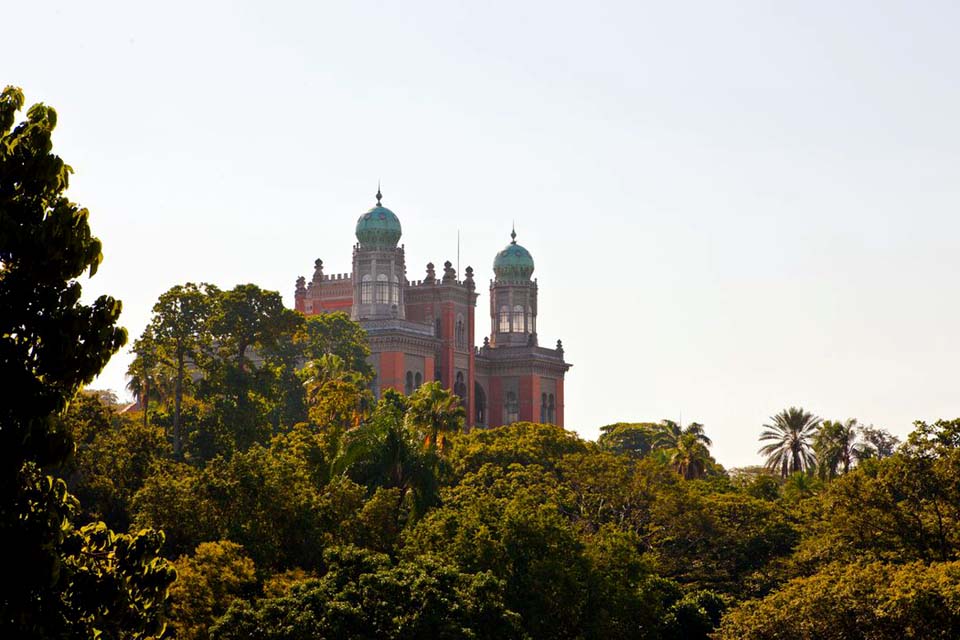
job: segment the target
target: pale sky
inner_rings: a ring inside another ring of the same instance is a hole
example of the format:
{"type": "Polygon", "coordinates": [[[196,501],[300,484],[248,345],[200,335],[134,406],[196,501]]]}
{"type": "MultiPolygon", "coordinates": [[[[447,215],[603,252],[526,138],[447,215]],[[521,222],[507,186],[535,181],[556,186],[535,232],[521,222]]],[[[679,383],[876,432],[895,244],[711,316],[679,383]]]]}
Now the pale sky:
{"type": "MultiPolygon", "coordinates": [[[[757,435],[768,416],[795,404],[831,420],[854,417],[904,436],[914,420],[959,416],[960,308],[957,291],[960,184],[960,3],[942,2],[417,2],[18,2],[0,45],[0,83],[22,86],[29,104],[43,100],[60,112],[54,149],[77,170],[68,195],[91,210],[91,227],[104,243],[104,262],[96,277],[84,283],[86,298],[106,292],[124,301],[123,325],[139,336],[158,295],[177,283],[208,281],[223,287],[249,282],[280,291],[291,307],[295,280],[320,256],[327,272],[349,272],[355,219],[372,205],[378,178],[388,205],[402,221],[409,279],[422,279],[427,261],[455,260],[459,228],[462,268],[472,264],[480,280],[477,335],[489,334],[487,282],[495,253],[508,242],[511,221],[537,263],[540,344],[563,340],[567,359],[566,424],[591,439],[599,426],[617,421],[695,420],[705,424],[717,459],[728,467],[759,463],[757,435]]],[[[94,386],[122,390],[129,353],[114,358],[94,386]]]]}

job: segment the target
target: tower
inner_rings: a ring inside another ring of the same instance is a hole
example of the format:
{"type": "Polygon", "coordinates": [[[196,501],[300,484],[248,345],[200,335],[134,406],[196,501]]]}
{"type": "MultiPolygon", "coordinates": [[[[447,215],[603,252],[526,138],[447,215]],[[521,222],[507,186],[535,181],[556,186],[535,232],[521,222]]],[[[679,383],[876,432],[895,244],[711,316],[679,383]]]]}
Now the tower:
{"type": "Polygon", "coordinates": [[[351,315],[353,320],[401,319],[405,317],[404,291],[405,273],[404,248],[397,246],[402,232],[399,220],[393,212],[381,204],[382,196],[378,187],[376,206],[360,216],[356,226],[356,237],[358,241],[353,250],[353,300],[351,315]]]}
{"type": "Polygon", "coordinates": [[[409,395],[426,382],[436,381],[459,396],[467,412],[466,427],[494,427],[522,420],[563,425],[564,377],[569,367],[559,340],[556,348],[540,347],[537,335],[537,281],[532,279],[535,264],[529,251],[517,243],[514,229],[509,244],[496,255],[493,262],[494,278],[490,283],[491,334],[479,349],[476,344],[475,317],[477,294],[473,269],[468,266],[462,280],[450,260],[443,263],[442,274],[429,262],[424,280],[407,281],[404,248],[398,245],[403,232],[398,217],[383,205],[379,186],[375,205],[357,219],[352,273],[325,274],[323,261],[315,260],[312,280],[297,278],[294,296],[296,310],[308,315],[347,310],[366,332],[370,348],[369,362],[376,374],[371,386],[376,396],[388,388],[409,395]]]}
{"type": "Polygon", "coordinates": [[[490,286],[491,333],[490,344],[494,347],[536,345],[537,283],[530,278],[534,270],[534,261],[529,251],[516,242],[515,228],[511,233],[511,243],[496,255],[493,266],[495,277],[490,286]]]}

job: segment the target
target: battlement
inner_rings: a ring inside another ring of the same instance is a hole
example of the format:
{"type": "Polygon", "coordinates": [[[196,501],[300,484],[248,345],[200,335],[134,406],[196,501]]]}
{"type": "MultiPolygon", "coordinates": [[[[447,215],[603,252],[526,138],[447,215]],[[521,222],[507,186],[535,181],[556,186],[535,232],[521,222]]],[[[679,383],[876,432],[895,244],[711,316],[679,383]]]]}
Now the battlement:
{"type": "Polygon", "coordinates": [[[352,280],[352,273],[340,273],[336,274],[324,274],[321,281],[348,281],[352,280]]]}

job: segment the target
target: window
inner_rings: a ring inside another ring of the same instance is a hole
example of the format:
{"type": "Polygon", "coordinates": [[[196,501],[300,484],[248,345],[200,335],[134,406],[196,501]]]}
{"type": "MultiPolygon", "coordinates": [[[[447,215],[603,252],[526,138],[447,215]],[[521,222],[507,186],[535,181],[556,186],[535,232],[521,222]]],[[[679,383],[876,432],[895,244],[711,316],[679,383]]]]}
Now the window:
{"type": "Polygon", "coordinates": [[[441,329],[442,325],[441,323],[441,319],[437,318],[435,322],[435,337],[439,338],[442,337],[442,333],[441,329]]]}
{"type": "Polygon", "coordinates": [[[414,387],[416,389],[420,388],[422,384],[422,376],[420,372],[416,372],[415,376],[414,387]]]}
{"type": "Polygon", "coordinates": [[[520,305],[515,305],[513,312],[513,332],[521,333],[524,332],[524,308],[520,305]]]}
{"type": "Polygon", "coordinates": [[[526,327],[528,333],[535,333],[536,331],[531,307],[527,307],[526,314],[526,327]]]}
{"type": "Polygon", "coordinates": [[[548,417],[548,423],[555,424],[556,420],[555,405],[554,395],[549,393],[548,398],[548,405],[547,409],[548,417]]]}
{"type": "Polygon", "coordinates": [[[369,304],[373,302],[373,285],[371,276],[368,274],[362,276],[361,283],[361,304],[369,304]]]}
{"type": "Polygon", "coordinates": [[[478,425],[487,425],[486,410],[486,395],[481,385],[475,382],[475,396],[474,400],[475,404],[475,423],[478,425]]]}
{"type": "Polygon", "coordinates": [[[501,306],[499,316],[499,333],[510,333],[510,312],[508,306],[501,306]]]}
{"type": "Polygon", "coordinates": [[[455,378],[455,382],[453,388],[454,393],[461,398],[461,404],[465,404],[466,401],[467,391],[466,385],[464,381],[464,373],[457,371],[455,378]]]}
{"type": "Polygon", "coordinates": [[[412,395],[414,388],[414,377],[412,371],[406,371],[406,378],[405,391],[406,395],[412,395]]]}
{"type": "Polygon", "coordinates": [[[395,305],[399,305],[399,278],[394,275],[391,290],[391,303],[395,305]]]}
{"type": "Polygon", "coordinates": [[[388,276],[385,274],[380,274],[377,276],[376,299],[376,304],[389,304],[390,300],[389,295],[389,289],[388,276]]]}
{"type": "Polygon", "coordinates": [[[462,315],[458,315],[455,328],[455,338],[457,347],[465,349],[467,340],[464,321],[462,315]]]}
{"type": "Polygon", "coordinates": [[[547,394],[543,392],[541,400],[540,422],[545,423],[549,423],[548,408],[548,403],[547,394]]]}
{"type": "Polygon", "coordinates": [[[505,407],[505,419],[504,424],[511,424],[517,422],[519,419],[519,406],[516,395],[513,391],[508,391],[506,395],[505,407]]]}
{"type": "Polygon", "coordinates": [[[464,380],[464,376],[463,372],[457,372],[453,389],[454,393],[460,398],[460,403],[465,409],[467,405],[467,388],[464,380]]]}

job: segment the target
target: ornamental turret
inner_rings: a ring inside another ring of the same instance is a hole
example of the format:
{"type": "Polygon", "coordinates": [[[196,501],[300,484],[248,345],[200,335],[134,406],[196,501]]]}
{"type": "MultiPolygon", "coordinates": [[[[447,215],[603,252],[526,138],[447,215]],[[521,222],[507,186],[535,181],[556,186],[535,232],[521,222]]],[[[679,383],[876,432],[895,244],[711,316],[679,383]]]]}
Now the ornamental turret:
{"type": "Polygon", "coordinates": [[[516,242],[516,233],[514,228],[511,233],[511,242],[496,255],[493,265],[495,280],[491,282],[490,290],[491,320],[492,325],[490,342],[493,347],[532,345],[536,345],[537,283],[531,277],[534,271],[534,259],[528,250],[516,242]]]}
{"type": "Polygon", "coordinates": [[[357,244],[354,248],[352,277],[354,294],[352,309],[353,320],[399,318],[405,318],[404,289],[406,283],[404,249],[397,246],[401,236],[401,225],[396,215],[381,203],[382,195],[378,186],[375,206],[359,217],[356,227],[357,244]]]}

